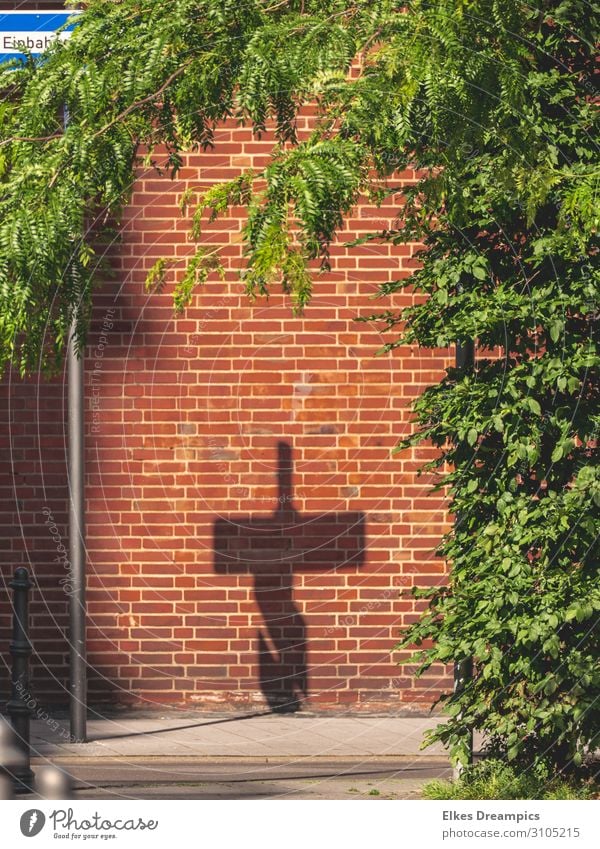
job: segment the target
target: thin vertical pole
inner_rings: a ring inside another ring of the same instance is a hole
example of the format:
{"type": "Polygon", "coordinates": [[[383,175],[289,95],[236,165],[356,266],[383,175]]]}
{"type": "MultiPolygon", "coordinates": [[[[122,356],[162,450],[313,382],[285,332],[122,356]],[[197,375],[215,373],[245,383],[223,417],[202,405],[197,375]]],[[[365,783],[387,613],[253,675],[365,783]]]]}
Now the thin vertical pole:
{"type": "MultiPolygon", "coordinates": [[[[455,363],[456,369],[464,372],[473,368],[474,364],[475,349],[473,339],[465,342],[456,342],[455,363]]],[[[462,692],[470,679],[472,678],[473,670],[472,658],[468,657],[454,663],[454,693],[462,692]]],[[[473,764],[473,729],[466,729],[467,764],[473,764]]],[[[455,780],[459,778],[463,768],[463,764],[457,763],[454,768],[454,776],[455,780]]],[[[457,512],[455,516],[455,527],[460,524],[460,516],[457,512]]]]}
{"type": "MultiPolygon", "coordinates": [[[[69,487],[69,552],[71,575],[71,592],[69,597],[70,641],[69,689],[70,701],[70,738],[73,743],[86,742],[87,736],[86,602],[86,546],[85,523],[85,443],[84,420],[84,366],[83,349],[78,353],[76,344],[77,316],[75,312],[71,323],[67,356],[68,380],[68,465],[69,487]]],[[[69,120],[68,110],[65,105],[63,116],[63,125],[66,130],[69,120]]]]}
{"type": "Polygon", "coordinates": [[[86,742],[87,689],[86,658],[86,556],[85,533],[85,477],[84,454],[84,370],[83,351],[80,357],[76,349],[75,338],[76,323],[74,318],[71,328],[68,350],[68,464],[69,488],[69,550],[71,574],[69,603],[70,625],[70,736],[72,742],[86,742]]]}

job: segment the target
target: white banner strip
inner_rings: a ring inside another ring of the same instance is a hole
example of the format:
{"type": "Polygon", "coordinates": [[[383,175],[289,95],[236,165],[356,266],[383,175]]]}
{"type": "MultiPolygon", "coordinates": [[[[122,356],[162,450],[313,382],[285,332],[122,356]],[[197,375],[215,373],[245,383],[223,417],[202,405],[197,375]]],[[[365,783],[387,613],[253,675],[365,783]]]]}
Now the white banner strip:
{"type": "Polygon", "coordinates": [[[374,846],[403,848],[414,844],[419,849],[436,849],[440,847],[509,847],[515,849],[538,846],[586,849],[598,846],[598,802],[553,801],[481,802],[375,801],[229,801],[196,800],[186,801],[116,801],[90,800],[59,802],[17,800],[0,802],[0,822],[3,846],[55,847],[63,841],[114,845],[120,847],[220,847],[241,846],[245,849],[303,849],[310,847],[340,846],[344,849],[369,849],[374,846]]]}

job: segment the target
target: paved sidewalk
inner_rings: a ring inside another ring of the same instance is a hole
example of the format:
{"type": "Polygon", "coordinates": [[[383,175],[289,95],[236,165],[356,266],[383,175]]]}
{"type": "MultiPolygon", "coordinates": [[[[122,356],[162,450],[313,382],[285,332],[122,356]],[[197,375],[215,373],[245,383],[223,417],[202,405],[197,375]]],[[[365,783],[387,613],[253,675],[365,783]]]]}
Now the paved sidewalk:
{"type": "Polygon", "coordinates": [[[73,779],[74,799],[361,799],[366,800],[419,798],[424,781],[451,775],[447,753],[438,744],[423,751],[420,747],[424,732],[437,724],[439,718],[372,716],[284,715],[259,713],[252,715],[169,713],[129,714],[89,720],[87,744],[69,744],[67,720],[33,721],[31,739],[34,771],[48,761],[68,772],[73,779]]]}
{"type": "Polygon", "coordinates": [[[430,746],[424,752],[420,747],[424,732],[437,724],[436,718],[357,716],[350,717],[264,714],[244,715],[198,715],[179,718],[171,714],[148,717],[125,716],[112,718],[90,719],[88,725],[88,742],[84,744],[68,743],[68,721],[61,720],[57,729],[55,721],[34,720],[32,724],[31,745],[34,756],[54,761],[58,758],[116,758],[162,757],[179,758],[306,758],[417,757],[427,760],[446,760],[445,753],[440,745],[430,746]]]}

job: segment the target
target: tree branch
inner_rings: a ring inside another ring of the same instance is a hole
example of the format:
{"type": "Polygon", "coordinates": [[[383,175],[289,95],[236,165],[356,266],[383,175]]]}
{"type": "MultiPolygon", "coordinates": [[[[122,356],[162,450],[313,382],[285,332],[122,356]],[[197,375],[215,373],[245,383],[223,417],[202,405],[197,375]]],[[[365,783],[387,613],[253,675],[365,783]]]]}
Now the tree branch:
{"type": "Polygon", "coordinates": [[[97,131],[92,137],[93,139],[105,132],[124,118],[133,111],[143,105],[150,102],[160,96],[168,87],[193,61],[193,57],[185,62],[171,74],[159,89],[153,93],[131,104],[112,120],[102,128],[97,131]]]}

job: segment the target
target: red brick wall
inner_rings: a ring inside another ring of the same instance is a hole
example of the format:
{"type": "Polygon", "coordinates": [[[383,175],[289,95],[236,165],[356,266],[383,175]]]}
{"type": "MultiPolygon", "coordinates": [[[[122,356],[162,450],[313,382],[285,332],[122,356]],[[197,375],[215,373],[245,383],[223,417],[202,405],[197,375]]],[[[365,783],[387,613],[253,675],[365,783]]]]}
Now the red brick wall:
{"type": "MultiPolygon", "coordinates": [[[[303,318],[293,318],[288,302],[275,291],[269,302],[247,303],[237,273],[241,252],[238,215],[205,226],[205,240],[222,245],[231,269],[223,282],[211,279],[182,317],[173,317],[170,288],[159,296],[144,293],[144,276],[159,255],[186,257],[194,250],[177,204],[185,186],[211,183],[264,163],[271,141],[257,141],[246,128],[220,130],[215,151],[190,155],[176,183],[148,172],[140,175],[122,225],[122,243],[111,258],[117,274],[96,296],[96,315],[86,357],[90,702],[185,704],[203,709],[306,705],[314,709],[385,710],[429,704],[439,687],[437,674],[415,682],[391,652],[400,628],[415,616],[413,601],[401,595],[410,585],[440,581],[444,565],[431,551],[448,524],[441,499],[427,494],[427,480],[414,475],[427,449],[392,457],[391,450],[408,427],[408,403],[443,370],[448,354],[400,348],[387,358],[373,356],[384,340],[375,326],[355,323],[354,318],[386,303],[368,301],[380,282],[410,273],[412,248],[368,245],[348,250],[340,243],[391,222],[397,208],[358,207],[333,250],[333,271],[316,281],[314,298],[303,318]]],[[[13,379],[2,388],[2,580],[21,562],[30,563],[38,583],[33,600],[34,679],[32,689],[41,701],[66,702],[68,564],[59,546],[66,543],[64,382],[20,384],[13,379]]],[[[7,604],[0,605],[0,640],[7,647],[7,604]]]]}

